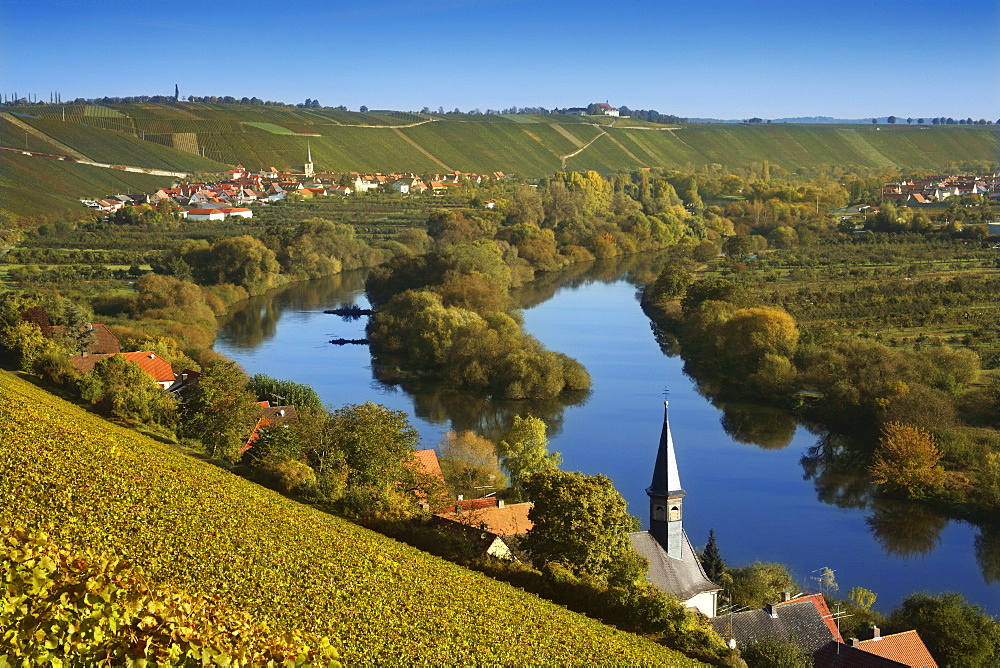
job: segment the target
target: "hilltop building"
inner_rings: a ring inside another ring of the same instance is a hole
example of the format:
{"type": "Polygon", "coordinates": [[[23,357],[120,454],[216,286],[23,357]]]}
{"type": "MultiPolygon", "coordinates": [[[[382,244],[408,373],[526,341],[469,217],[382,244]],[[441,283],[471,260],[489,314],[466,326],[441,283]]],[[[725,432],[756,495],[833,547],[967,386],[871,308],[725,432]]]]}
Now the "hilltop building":
{"type": "Polygon", "coordinates": [[[717,610],[720,587],[708,579],[698,557],[683,527],[682,500],[686,494],[682,488],[667,413],[667,405],[665,401],[663,425],[651,484],[646,491],[650,501],[649,531],[630,533],[630,539],[637,552],[649,561],[647,579],[656,587],[709,617],[715,617],[717,610]]]}

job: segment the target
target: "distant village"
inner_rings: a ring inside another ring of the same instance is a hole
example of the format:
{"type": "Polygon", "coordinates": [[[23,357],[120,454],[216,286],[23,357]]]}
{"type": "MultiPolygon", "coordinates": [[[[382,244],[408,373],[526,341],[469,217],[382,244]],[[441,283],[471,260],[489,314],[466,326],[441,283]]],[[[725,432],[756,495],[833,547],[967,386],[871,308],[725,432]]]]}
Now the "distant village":
{"type": "Polygon", "coordinates": [[[910,207],[915,207],[938,204],[952,197],[984,196],[995,202],[1000,198],[1000,174],[982,176],[962,175],[936,176],[927,178],[906,180],[884,184],[881,190],[881,199],[888,200],[910,207]]]}
{"type": "MultiPolygon", "coordinates": [[[[301,172],[281,172],[273,167],[259,172],[252,172],[241,165],[225,172],[223,180],[217,182],[180,184],[148,194],[112,195],[100,200],[82,199],[82,203],[89,208],[106,214],[115,212],[125,206],[169,206],[173,213],[184,219],[195,221],[216,221],[232,217],[253,218],[252,205],[266,205],[279,202],[293,193],[303,197],[349,196],[356,193],[380,192],[442,196],[465,185],[504,180],[509,177],[500,171],[484,174],[456,172],[433,175],[426,179],[413,173],[348,173],[315,172],[310,154],[301,172]]],[[[493,208],[494,201],[485,202],[486,208],[493,208]]]]}

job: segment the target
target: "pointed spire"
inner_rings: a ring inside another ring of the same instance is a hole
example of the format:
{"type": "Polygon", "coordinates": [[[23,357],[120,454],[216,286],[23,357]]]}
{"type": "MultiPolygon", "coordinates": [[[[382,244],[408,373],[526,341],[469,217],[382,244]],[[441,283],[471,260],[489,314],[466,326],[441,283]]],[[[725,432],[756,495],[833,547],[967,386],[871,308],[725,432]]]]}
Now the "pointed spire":
{"type": "Polygon", "coordinates": [[[684,494],[680,481],[678,468],[668,418],[668,402],[664,401],[664,418],[653,476],[650,486],[647,490],[648,494],[670,497],[684,494]]]}
{"type": "Polygon", "coordinates": [[[309,142],[307,139],[307,163],[312,163],[311,154],[311,147],[309,142]]]}

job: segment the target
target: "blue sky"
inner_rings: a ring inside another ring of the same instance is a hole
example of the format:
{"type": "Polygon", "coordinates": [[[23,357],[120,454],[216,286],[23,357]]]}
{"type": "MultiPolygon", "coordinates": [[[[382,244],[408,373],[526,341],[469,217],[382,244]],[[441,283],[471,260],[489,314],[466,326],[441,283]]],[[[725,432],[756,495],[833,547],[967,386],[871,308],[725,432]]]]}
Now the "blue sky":
{"type": "Polygon", "coordinates": [[[450,0],[296,3],[250,1],[222,3],[103,0],[0,0],[0,91],[33,94],[46,101],[53,90],[64,98],[172,93],[176,82],[182,94],[251,96],[296,103],[311,97],[326,105],[417,110],[424,107],[467,110],[521,106],[566,107],[602,101],[690,117],[742,118],[826,115],[848,119],[885,115],[1000,119],[1000,1],[976,0],[961,3],[916,1],[903,3],[842,0],[836,2],[624,0],[561,2],[510,0],[450,0]]]}

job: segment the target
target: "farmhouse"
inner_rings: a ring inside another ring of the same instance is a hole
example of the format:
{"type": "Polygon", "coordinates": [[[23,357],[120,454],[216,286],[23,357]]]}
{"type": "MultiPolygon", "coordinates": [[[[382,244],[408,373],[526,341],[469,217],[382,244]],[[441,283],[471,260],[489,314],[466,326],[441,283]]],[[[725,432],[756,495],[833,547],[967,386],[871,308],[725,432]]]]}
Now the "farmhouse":
{"type": "Polygon", "coordinates": [[[192,209],[187,212],[187,219],[197,221],[220,221],[225,219],[226,215],[221,209],[207,208],[203,208],[199,209],[192,209]]]}
{"type": "MultiPolygon", "coordinates": [[[[150,351],[117,353],[127,361],[135,363],[163,389],[168,390],[177,380],[171,366],[167,361],[150,351]]],[[[79,373],[87,373],[93,370],[97,363],[114,356],[113,354],[84,354],[69,356],[69,362],[79,373]]]]}

